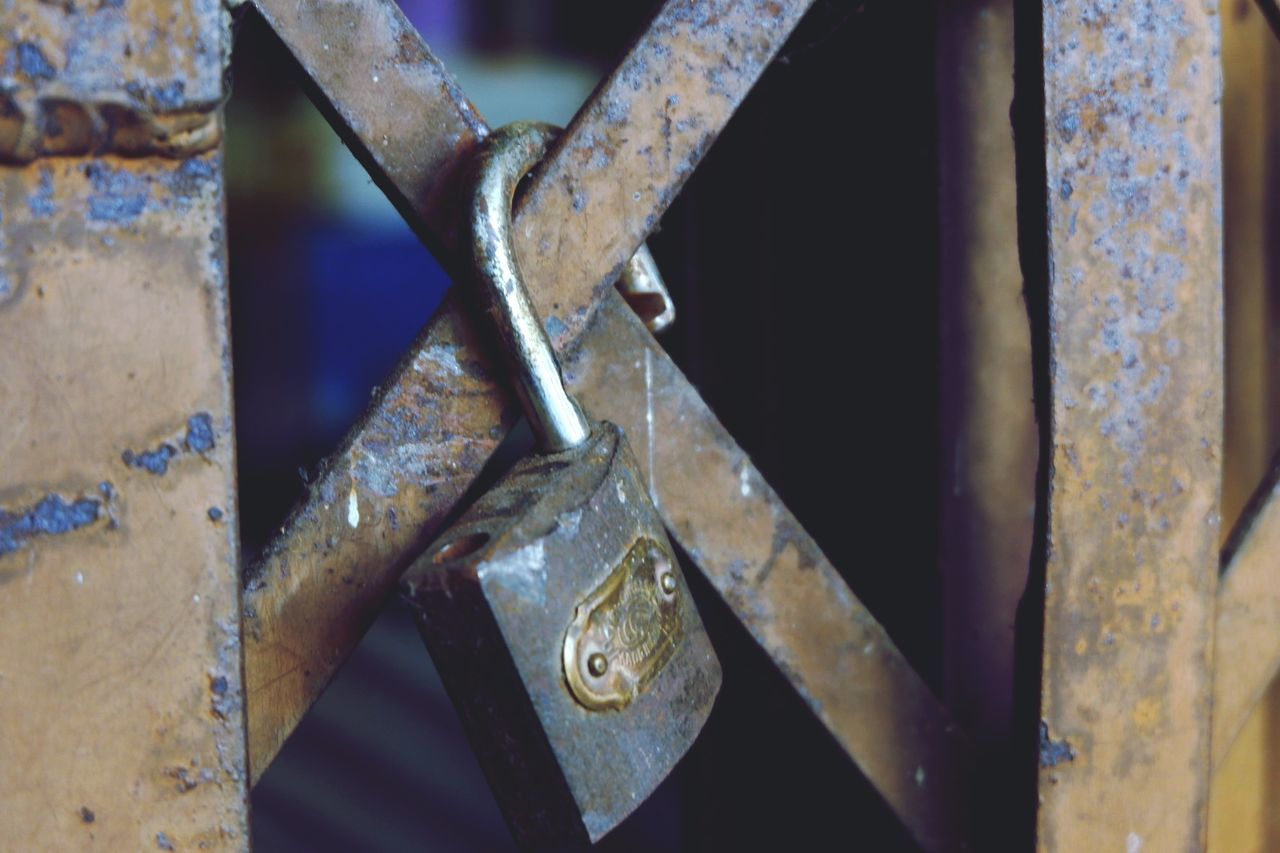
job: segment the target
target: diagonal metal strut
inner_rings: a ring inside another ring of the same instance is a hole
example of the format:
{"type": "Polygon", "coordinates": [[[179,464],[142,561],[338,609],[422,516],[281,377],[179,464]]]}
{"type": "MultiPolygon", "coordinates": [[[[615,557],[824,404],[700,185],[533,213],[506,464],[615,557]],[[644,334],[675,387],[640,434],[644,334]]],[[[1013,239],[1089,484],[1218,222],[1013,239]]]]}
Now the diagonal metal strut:
{"type": "MultiPolygon", "coordinates": [[[[809,0],[691,2],[672,0],[589,100],[535,175],[516,212],[517,249],[535,303],[565,362],[566,380],[595,415],[620,423],[633,436],[668,527],[740,619],[919,840],[929,850],[962,844],[973,761],[966,741],[945,710],[655,341],[612,291],[613,282],[809,5],[809,0]]],[[[323,469],[248,579],[244,598],[251,772],[257,778],[368,626],[405,565],[432,537],[503,436],[516,414],[478,347],[465,312],[450,298],[323,469]]],[[[255,0],[255,5],[312,77],[336,127],[446,267],[453,267],[460,199],[458,171],[487,129],[482,120],[391,0],[255,0]]]]}

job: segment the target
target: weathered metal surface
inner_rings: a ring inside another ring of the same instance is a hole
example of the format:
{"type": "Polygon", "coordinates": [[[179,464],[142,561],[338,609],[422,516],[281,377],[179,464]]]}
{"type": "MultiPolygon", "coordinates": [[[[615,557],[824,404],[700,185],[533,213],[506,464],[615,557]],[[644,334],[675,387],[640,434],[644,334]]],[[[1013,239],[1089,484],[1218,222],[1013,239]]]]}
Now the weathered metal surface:
{"type": "MultiPolygon", "coordinates": [[[[63,158],[0,168],[0,482],[0,807],[0,849],[245,849],[248,843],[235,496],[220,157],[216,152],[186,159],[63,158]]],[[[65,73],[85,89],[115,72],[120,58],[111,37],[91,29],[109,17],[128,29],[137,45],[168,44],[147,54],[145,81],[186,80],[174,109],[203,108],[186,98],[215,98],[221,84],[222,22],[217,3],[143,4],[7,4],[0,12],[0,57],[43,55],[54,79],[65,73]]]]}
{"type": "Polygon", "coordinates": [[[70,0],[63,2],[6,3],[0,33],[5,48],[0,58],[0,161],[28,162],[38,157],[114,153],[133,156],[154,155],[183,158],[215,148],[222,136],[218,110],[223,99],[222,78],[230,43],[225,36],[226,14],[220,0],[195,0],[180,6],[166,0],[133,0],[129,3],[70,0]],[[190,22],[197,19],[208,24],[192,30],[190,22]]]}
{"type": "Polygon", "coordinates": [[[1226,3],[1222,9],[1223,71],[1223,219],[1225,358],[1225,397],[1222,516],[1229,531],[1268,469],[1272,446],[1275,387],[1267,336],[1270,320],[1267,272],[1269,261],[1268,197],[1266,176],[1269,145],[1267,130],[1269,97],[1266,74],[1268,53],[1275,38],[1252,3],[1226,3]]]}
{"type": "MultiPolygon", "coordinates": [[[[258,776],[363,631],[391,583],[435,531],[503,434],[513,411],[495,388],[465,315],[449,301],[312,486],[311,492],[247,582],[246,603],[251,765],[258,776]]],[[[672,3],[565,134],[516,211],[518,255],[538,307],[561,349],[585,323],[592,299],[609,295],[609,285],[805,6],[804,2],[777,6],[672,3]],[[588,221],[572,208],[619,195],[623,207],[588,221]],[[568,266],[560,268],[548,254],[558,250],[568,266]],[[647,172],[642,190],[628,183],[647,172]],[[545,246],[535,235],[557,232],[545,246]]],[[[732,482],[736,503],[690,496],[686,515],[665,518],[675,529],[749,532],[779,547],[779,557],[717,550],[706,544],[689,553],[721,577],[731,605],[926,846],[942,850],[964,839],[964,784],[970,763],[966,744],[936,700],[702,405],[675,429],[647,432],[641,461],[656,453],[677,460],[697,452],[687,436],[693,429],[726,444],[731,452],[704,455],[702,472],[712,482],[732,482]],[[780,567],[774,581],[747,593],[733,576],[752,567],[749,557],[780,567]]],[[[365,160],[401,198],[415,199],[421,220],[442,244],[455,245],[446,192],[432,187],[457,165],[429,151],[416,126],[395,140],[380,130],[406,111],[425,110],[415,102],[458,96],[413,31],[389,2],[331,2],[318,14],[300,14],[292,1],[257,0],[259,6],[354,131],[353,144],[381,151],[365,160]],[[406,53],[423,59],[394,97],[367,98],[357,69],[375,68],[380,80],[399,80],[386,35],[419,45],[406,53]],[[410,169],[421,157],[436,158],[432,169],[410,169]]],[[[648,389],[694,402],[697,395],[641,328],[615,322],[605,330],[589,330],[577,343],[584,354],[650,353],[649,365],[661,368],[648,389]]],[[[621,384],[590,392],[601,413],[625,424],[644,420],[649,396],[621,384]]]]}
{"type": "MultiPolygon", "coordinates": [[[[409,358],[389,380],[368,413],[325,467],[262,561],[248,574],[245,602],[251,769],[257,777],[367,626],[391,584],[442,521],[503,435],[514,414],[497,389],[462,311],[448,299],[409,358]]],[[[560,139],[544,166],[534,173],[516,216],[517,251],[537,307],[558,348],[579,336],[594,302],[612,283],[807,6],[809,1],[721,3],[670,2],[560,139]]],[[[391,0],[257,0],[256,5],[315,80],[370,169],[432,241],[446,264],[453,264],[460,213],[448,185],[485,127],[391,0]]]]}
{"type": "Polygon", "coordinates": [[[974,768],[968,741],[888,637],[676,367],[617,296],[604,300],[583,345],[563,364],[570,389],[593,414],[621,425],[631,438],[659,509],[675,538],[838,741],[861,768],[922,847],[929,850],[960,849],[970,840],[974,768]],[[663,438],[679,435],[679,444],[663,438]]]}
{"type": "Polygon", "coordinates": [[[945,695],[949,707],[976,742],[988,748],[1007,750],[1012,737],[1014,620],[1017,603],[1026,584],[1032,547],[1038,436],[1033,412],[1030,333],[1017,246],[1017,198],[1013,137],[1008,113],[1013,96],[1014,12],[1012,0],[963,0],[939,4],[938,63],[942,238],[942,401],[944,448],[942,501],[942,562],[945,638],[945,695]]]}
{"type": "Polygon", "coordinates": [[[419,625],[517,840],[537,848],[599,839],[642,803],[688,750],[708,717],[720,683],[720,667],[675,561],[660,518],[647,498],[645,481],[618,427],[602,423],[582,447],[523,459],[407,572],[400,588],[419,614],[419,625]],[[592,624],[600,620],[617,623],[612,639],[597,634],[592,624]],[[660,588],[655,571],[675,581],[668,593],[660,588]],[[588,667],[595,654],[603,663],[596,670],[588,667]]]}
{"type": "Polygon", "coordinates": [[[1242,850],[1267,851],[1280,849],[1280,815],[1275,808],[1278,768],[1274,747],[1280,727],[1280,715],[1275,711],[1280,705],[1280,682],[1275,682],[1250,716],[1223,760],[1215,766],[1211,788],[1207,853],[1235,853],[1242,850]]]}
{"type": "Polygon", "coordinates": [[[1203,848],[1210,758],[1211,664],[1216,578],[1222,431],[1221,236],[1217,6],[1194,2],[1126,3],[1067,0],[1042,6],[1048,272],[1049,464],[1038,822],[1040,848],[1186,850],[1203,848]]]}
{"type": "Polygon", "coordinates": [[[1259,489],[1223,552],[1224,567],[1217,598],[1216,644],[1213,711],[1213,765],[1221,764],[1255,706],[1264,696],[1280,668],[1280,552],[1280,468],[1278,464],[1259,489]]]}

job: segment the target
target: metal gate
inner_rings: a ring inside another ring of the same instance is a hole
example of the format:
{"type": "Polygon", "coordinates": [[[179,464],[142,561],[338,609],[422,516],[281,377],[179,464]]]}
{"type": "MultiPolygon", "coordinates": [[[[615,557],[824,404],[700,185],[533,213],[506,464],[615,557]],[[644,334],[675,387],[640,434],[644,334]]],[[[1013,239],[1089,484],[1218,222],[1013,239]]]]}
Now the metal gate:
{"type": "MultiPolygon", "coordinates": [[[[631,434],[667,528],[923,849],[985,848],[1015,812],[1044,849],[1204,847],[1212,775],[1280,665],[1280,591],[1271,579],[1274,480],[1266,481],[1220,557],[1224,387],[1220,20],[1214,4],[1063,1],[1014,10],[994,3],[943,5],[958,76],[941,84],[954,103],[943,128],[960,139],[942,194],[967,242],[950,255],[968,360],[953,365],[943,390],[973,454],[994,470],[1013,465],[997,436],[1031,430],[1030,411],[1001,414],[979,367],[1007,358],[993,342],[1010,319],[981,301],[1016,268],[1031,320],[1028,373],[1040,435],[1034,526],[1000,503],[1008,483],[988,483],[990,500],[969,520],[993,567],[1021,566],[992,596],[1020,592],[1030,557],[1018,686],[1024,755],[990,792],[988,756],[916,672],[611,285],[811,4],[805,0],[670,0],[570,123],[514,213],[523,269],[576,396],[631,434]],[[1017,180],[991,166],[1015,161],[1007,122],[1012,98],[1017,180]]],[[[266,550],[242,575],[238,557],[220,145],[231,10],[216,0],[11,3],[0,14],[0,194],[0,698],[0,834],[13,846],[247,847],[247,793],[358,640],[402,570],[442,526],[516,418],[455,299],[447,300],[266,550]]],[[[315,83],[331,122],[447,269],[457,251],[462,166],[488,127],[392,0],[251,0],[315,83]]],[[[982,600],[952,589],[951,622],[976,619],[982,600]]],[[[954,678],[976,677],[982,652],[954,665],[954,678]]],[[[981,701],[955,715],[981,718],[981,701]]]]}

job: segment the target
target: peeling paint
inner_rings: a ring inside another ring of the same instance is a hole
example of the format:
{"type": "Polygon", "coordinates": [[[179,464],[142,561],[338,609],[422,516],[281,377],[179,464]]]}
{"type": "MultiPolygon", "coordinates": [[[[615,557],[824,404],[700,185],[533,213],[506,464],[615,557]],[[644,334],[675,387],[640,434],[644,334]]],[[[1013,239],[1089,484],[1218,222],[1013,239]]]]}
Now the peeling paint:
{"type": "Polygon", "coordinates": [[[125,465],[143,470],[157,476],[162,476],[168,472],[169,462],[179,453],[171,444],[163,444],[153,450],[137,452],[126,450],[122,452],[121,458],[125,465]]]}
{"type": "Polygon", "coordinates": [[[37,190],[28,197],[27,202],[28,209],[34,218],[39,219],[50,217],[58,210],[54,198],[54,189],[51,169],[45,168],[40,170],[40,182],[37,190]]]}
{"type": "Polygon", "coordinates": [[[1044,160],[1042,175],[1019,175],[1019,210],[1044,209],[1045,220],[1019,222],[1028,247],[1043,239],[1044,258],[1025,253],[1022,265],[1044,277],[1028,284],[1028,293],[1049,301],[1037,347],[1037,418],[1045,431],[1042,579],[1030,585],[1045,590],[1040,718],[1072,737],[1056,741],[1041,724],[1037,841],[1046,851],[1120,846],[1135,819],[1153,830],[1145,842],[1154,849],[1194,849],[1202,844],[1208,789],[1212,616],[1218,562],[1217,511],[1221,477],[1222,377],[1221,87],[1217,7],[1187,0],[1059,0],[1040,4],[1042,56],[1043,86],[1027,82],[1019,99],[1044,97],[1036,118],[1046,137],[1041,150],[1020,143],[1019,159],[1044,160]]]}
{"type": "Polygon", "coordinates": [[[52,80],[57,76],[57,70],[52,64],[38,45],[31,42],[20,42],[15,45],[12,55],[6,63],[6,71],[10,73],[15,69],[26,75],[31,80],[40,82],[52,80]]]}

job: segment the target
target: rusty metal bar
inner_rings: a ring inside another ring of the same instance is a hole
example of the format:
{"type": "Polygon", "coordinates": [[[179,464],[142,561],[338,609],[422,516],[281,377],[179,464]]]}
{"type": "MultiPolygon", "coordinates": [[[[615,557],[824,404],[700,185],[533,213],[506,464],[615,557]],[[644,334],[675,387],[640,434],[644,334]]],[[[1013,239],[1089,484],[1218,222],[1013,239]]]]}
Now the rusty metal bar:
{"type": "Polygon", "coordinates": [[[1099,5],[1091,0],[1056,0],[1042,5],[1048,285],[1047,376],[1051,391],[1045,426],[1049,432],[1037,843],[1044,849],[1198,850],[1204,846],[1210,758],[1211,679],[1222,441],[1221,175],[1217,6],[1185,1],[1099,5]]]}
{"type": "MultiPolygon", "coordinates": [[[[593,302],[614,303],[610,282],[650,229],[807,5],[802,3],[670,3],[567,130],[517,210],[518,253],[535,300],[561,352],[582,335],[567,380],[601,414],[626,425],[649,424],[654,397],[675,401],[684,411],[666,410],[673,429],[644,429],[642,458],[666,461],[653,468],[653,488],[667,521],[743,620],[922,841],[933,850],[960,843],[968,750],[945,712],[644,330],[608,309],[586,335],[593,302]],[[591,385],[614,360],[628,379],[591,385]]],[[[321,474],[247,583],[246,608],[251,764],[259,775],[364,629],[402,568],[438,526],[499,441],[512,416],[461,311],[449,301],[321,474]]],[[[300,6],[291,0],[256,0],[259,8],[312,76],[369,166],[445,253],[454,242],[450,178],[483,128],[442,69],[389,0],[350,0],[300,6]],[[407,112],[459,130],[441,145],[428,126],[398,123],[407,112]],[[387,85],[371,98],[369,86],[387,85]]]]}
{"type": "Polygon", "coordinates": [[[1280,464],[1276,465],[1247,508],[1223,553],[1223,573],[1218,591],[1213,712],[1213,765],[1221,764],[1248,718],[1280,669],[1280,557],[1280,464]]]}
{"type": "Polygon", "coordinates": [[[163,0],[137,0],[128,4],[5,4],[0,11],[0,102],[0,208],[0,540],[0,849],[247,849],[248,843],[233,430],[228,342],[219,113],[225,45],[223,11],[217,0],[172,4],[163,0]],[[180,115],[201,135],[160,150],[140,144],[135,118],[180,115]],[[152,41],[168,47],[141,54],[152,41]]]}
{"type": "Polygon", "coordinates": [[[572,392],[594,413],[624,427],[650,480],[650,490],[672,534],[920,843],[927,850],[961,849],[971,840],[975,766],[967,738],[757,470],[668,357],[616,294],[606,297],[583,343],[564,367],[572,392]],[[679,434],[681,443],[665,438],[679,434]]]}

